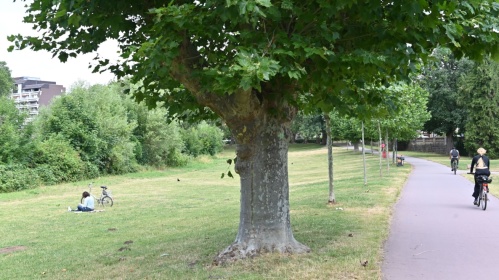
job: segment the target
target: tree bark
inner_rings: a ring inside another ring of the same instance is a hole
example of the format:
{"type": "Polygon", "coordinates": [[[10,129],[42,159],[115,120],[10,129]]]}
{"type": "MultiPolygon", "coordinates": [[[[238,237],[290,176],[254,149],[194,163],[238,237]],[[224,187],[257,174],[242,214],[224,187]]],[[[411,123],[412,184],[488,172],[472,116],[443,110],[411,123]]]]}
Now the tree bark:
{"type": "Polygon", "coordinates": [[[237,156],[237,162],[234,170],[240,175],[241,189],[241,200],[240,220],[238,232],[235,242],[219,254],[215,260],[215,264],[222,264],[239,259],[255,256],[267,252],[290,253],[303,253],[311,251],[308,247],[296,241],[291,230],[289,202],[288,161],[288,145],[291,134],[289,127],[280,120],[270,115],[262,119],[253,121],[262,123],[253,127],[253,134],[258,137],[245,137],[243,133],[239,133],[238,142],[236,150],[237,156]]]}

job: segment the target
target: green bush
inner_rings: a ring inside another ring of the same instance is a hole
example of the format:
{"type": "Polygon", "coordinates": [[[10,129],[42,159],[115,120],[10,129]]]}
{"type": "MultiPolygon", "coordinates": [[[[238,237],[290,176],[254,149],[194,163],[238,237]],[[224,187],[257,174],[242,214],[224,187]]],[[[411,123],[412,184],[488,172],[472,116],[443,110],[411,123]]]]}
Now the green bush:
{"type": "MultiPolygon", "coordinates": [[[[178,122],[174,121],[167,123],[165,116],[168,112],[163,108],[157,108],[156,110],[149,111],[145,122],[141,125],[146,128],[142,137],[142,162],[156,167],[167,166],[175,166],[184,165],[187,161],[187,157],[182,156],[181,153],[184,147],[184,143],[182,139],[178,122]]],[[[136,152],[138,149],[136,146],[136,152]]]]}
{"type": "Polygon", "coordinates": [[[187,154],[191,155],[195,157],[199,156],[201,153],[203,145],[200,138],[198,136],[198,130],[194,127],[192,127],[181,131],[182,138],[185,146],[183,152],[187,154]]]}
{"type": "MultiPolygon", "coordinates": [[[[133,130],[136,126],[136,121],[128,118],[127,111],[122,98],[121,89],[116,83],[107,86],[95,85],[90,87],[81,85],[71,88],[71,94],[65,95],[52,101],[51,106],[41,112],[39,116],[38,130],[42,138],[59,136],[67,140],[78,153],[82,161],[91,163],[92,167],[98,167],[99,173],[106,174],[123,173],[133,169],[135,157],[133,149],[129,149],[133,130]]],[[[58,179],[61,174],[54,173],[58,179]]],[[[91,173],[95,173],[92,169],[91,173]]]]}
{"type": "Polygon", "coordinates": [[[11,165],[0,165],[0,193],[7,192],[11,192],[34,188],[40,186],[40,179],[34,170],[30,169],[23,165],[17,164],[11,165]]]}
{"type": "Polygon", "coordinates": [[[109,167],[108,172],[112,174],[122,174],[126,173],[135,172],[139,169],[135,157],[129,156],[133,154],[134,147],[134,143],[130,142],[125,143],[119,144],[114,146],[111,151],[109,163],[109,167]]]}
{"type": "Polygon", "coordinates": [[[224,146],[223,139],[223,131],[214,125],[210,125],[204,121],[197,125],[198,137],[201,139],[202,145],[201,153],[204,154],[214,155],[222,151],[224,146]]]}
{"type": "Polygon", "coordinates": [[[56,136],[41,142],[35,143],[32,150],[31,163],[44,183],[49,184],[54,184],[64,182],[70,182],[80,180],[85,177],[85,164],[80,158],[77,152],[73,149],[68,141],[56,136]]]}
{"type": "Polygon", "coordinates": [[[189,161],[190,157],[187,155],[178,150],[171,150],[170,153],[168,153],[167,161],[166,162],[168,166],[185,166],[189,161]]]}
{"type": "Polygon", "coordinates": [[[184,152],[195,157],[196,157],[202,154],[214,155],[222,151],[224,146],[223,139],[223,131],[217,127],[209,124],[203,121],[197,125],[184,130],[182,133],[182,139],[185,144],[185,148],[184,152]]]}

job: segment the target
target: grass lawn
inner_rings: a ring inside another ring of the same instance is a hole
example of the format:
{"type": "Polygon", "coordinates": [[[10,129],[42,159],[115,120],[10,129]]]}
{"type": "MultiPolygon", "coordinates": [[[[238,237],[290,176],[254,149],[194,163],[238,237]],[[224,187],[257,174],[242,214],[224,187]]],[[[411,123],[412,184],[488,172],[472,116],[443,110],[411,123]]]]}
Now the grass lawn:
{"type": "Polygon", "coordinates": [[[152,171],[95,179],[93,193],[97,193],[99,185],[107,185],[112,192],[115,200],[113,207],[98,213],[67,213],[67,206],[75,207],[89,181],[50,186],[14,193],[0,194],[0,279],[179,279],[381,279],[382,245],[388,234],[391,210],[411,169],[410,164],[399,167],[391,166],[388,174],[385,162],[382,166],[383,177],[380,177],[379,157],[366,154],[368,181],[364,187],[362,154],[338,147],[334,149],[334,166],[336,205],[327,205],[328,193],[327,150],[324,146],[301,144],[290,146],[289,159],[291,221],[295,239],[311,247],[312,253],[290,256],[271,254],[225,266],[213,266],[212,262],[217,253],[233,242],[236,236],[239,222],[239,180],[219,176],[228,170],[226,160],[234,157],[234,150],[230,148],[216,157],[203,157],[183,168],[152,171]],[[359,264],[364,260],[369,261],[366,267],[359,264]]]}

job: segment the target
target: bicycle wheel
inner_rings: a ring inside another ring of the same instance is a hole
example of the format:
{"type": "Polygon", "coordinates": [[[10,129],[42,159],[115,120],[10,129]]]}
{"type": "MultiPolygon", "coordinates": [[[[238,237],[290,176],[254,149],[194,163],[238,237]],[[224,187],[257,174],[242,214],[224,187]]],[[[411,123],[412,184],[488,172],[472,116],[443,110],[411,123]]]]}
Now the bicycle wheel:
{"type": "Polygon", "coordinates": [[[113,206],[113,200],[112,198],[108,196],[104,196],[101,200],[102,201],[100,201],[103,207],[109,207],[113,206]]]}
{"type": "Polygon", "coordinates": [[[477,201],[478,203],[477,202],[477,207],[480,207],[483,194],[483,188],[484,187],[480,186],[479,195],[478,193],[477,201]]]}
{"type": "Polygon", "coordinates": [[[486,210],[488,197],[487,198],[487,193],[483,191],[482,192],[482,210],[486,210]]]}
{"type": "Polygon", "coordinates": [[[457,168],[457,164],[455,160],[453,163],[454,176],[455,174],[456,176],[457,168]]]}

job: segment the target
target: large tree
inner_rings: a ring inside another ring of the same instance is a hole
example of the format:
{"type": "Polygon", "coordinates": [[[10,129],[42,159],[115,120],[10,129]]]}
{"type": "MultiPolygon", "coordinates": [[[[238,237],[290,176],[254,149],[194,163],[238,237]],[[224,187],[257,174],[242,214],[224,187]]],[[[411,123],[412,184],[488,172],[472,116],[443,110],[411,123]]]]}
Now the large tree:
{"type": "Polygon", "coordinates": [[[459,84],[459,97],[458,104],[469,112],[466,119],[465,126],[465,149],[471,154],[475,154],[476,149],[480,147],[486,148],[488,155],[493,158],[499,157],[499,121],[499,63],[487,59],[484,63],[477,65],[465,75],[461,77],[459,84]]]}
{"type": "Polygon", "coordinates": [[[108,70],[120,77],[130,75],[144,86],[134,94],[138,100],[144,100],[150,105],[162,100],[172,113],[186,111],[205,113],[206,106],[222,118],[231,130],[237,142],[237,162],[235,168],[241,183],[241,202],[239,230],[235,242],[218,255],[218,261],[241,258],[268,251],[294,253],[308,252],[309,248],[295,240],[291,229],[287,155],[291,121],[300,107],[335,104],[345,99],[355,103],[368,104],[379,101],[379,96],[358,94],[358,89],[372,82],[386,82],[391,79],[405,77],[413,68],[415,60],[424,59],[436,45],[446,45],[459,57],[467,54],[476,59],[489,52],[498,53],[498,33],[494,31],[498,24],[499,6],[495,1],[361,1],[343,0],[335,1],[313,0],[307,1],[285,0],[204,0],[200,1],[168,0],[137,1],[133,0],[38,0],[29,4],[25,22],[32,23],[40,36],[12,36],[15,47],[49,51],[62,60],[95,50],[110,37],[118,41],[123,60],[113,63],[101,57],[95,71],[108,70]]]}
{"type": "Polygon", "coordinates": [[[428,109],[431,113],[431,119],[426,122],[424,126],[425,131],[446,135],[448,150],[450,150],[454,144],[453,137],[456,133],[461,134],[464,132],[467,115],[467,111],[464,106],[460,106],[458,103],[459,96],[458,85],[459,78],[471,70],[471,62],[464,58],[460,60],[455,59],[447,49],[443,48],[439,48],[434,51],[433,56],[436,60],[434,63],[429,63],[424,69],[420,80],[422,85],[430,94],[430,98],[428,104],[428,109]]]}

